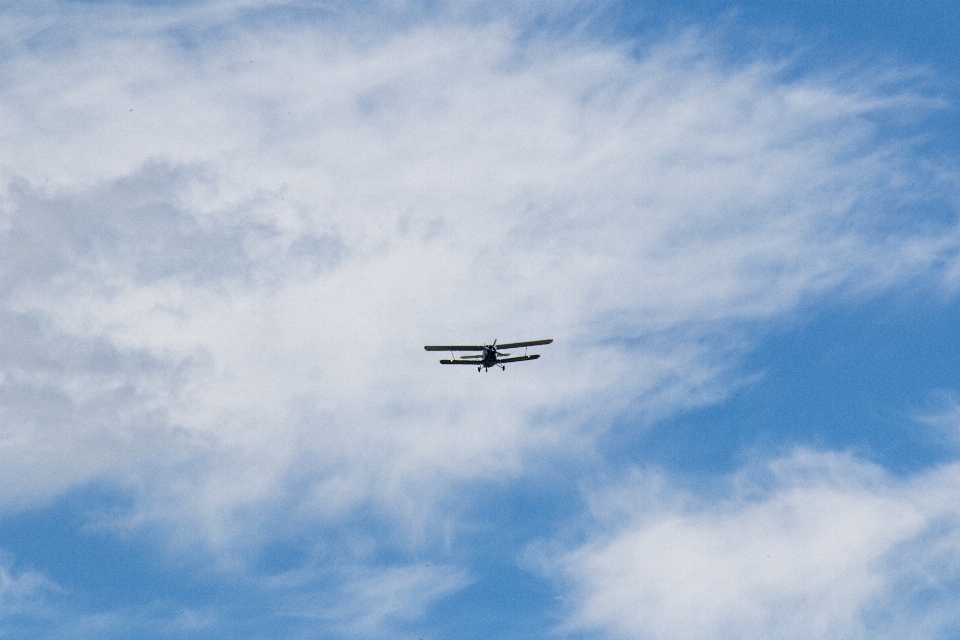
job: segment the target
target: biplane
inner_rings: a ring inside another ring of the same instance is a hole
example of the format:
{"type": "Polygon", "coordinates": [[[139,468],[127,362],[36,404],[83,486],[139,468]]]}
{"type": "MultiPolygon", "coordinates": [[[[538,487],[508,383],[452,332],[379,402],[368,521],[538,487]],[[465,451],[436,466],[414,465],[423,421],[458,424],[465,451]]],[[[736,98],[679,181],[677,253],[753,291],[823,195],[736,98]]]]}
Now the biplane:
{"type": "Polygon", "coordinates": [[[531,341],[502,344],[497,347],[497,339],[491,345],[428,345],[423,348],[428,351],[451,351],[451,359],[441,359],[440,363],[446,365],[477,365],[479,371],[499,366],[505,372],[505,363],[533,360],[540,358],[539,354],[526,354],[526,348],[533,346],[551,344],[554,339],[544,339],[531,341]],[[509,358],[510,354],[499,349],[518,349],[524,348],[525,354],[509,358]],[[453,352],[479,352],[474,354],[457,357],[453,352]]]}

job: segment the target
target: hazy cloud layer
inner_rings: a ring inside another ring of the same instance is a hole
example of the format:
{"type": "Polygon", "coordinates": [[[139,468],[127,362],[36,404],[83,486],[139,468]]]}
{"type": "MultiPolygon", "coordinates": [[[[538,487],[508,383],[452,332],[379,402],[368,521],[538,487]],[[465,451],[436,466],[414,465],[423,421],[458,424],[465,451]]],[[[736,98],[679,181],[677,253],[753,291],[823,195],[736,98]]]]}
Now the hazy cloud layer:
{"type": "MultiPolygon", "coordinates": [[[[204,6],[189,12],[108,7],[62,19],[6,13],[4,81],[0,86],[0,148],[18,150],[0,157],[0,446],[1,508],[12,510],[38,505],[94,479],[115,484],[136,497],[134,510],[118,527],[160,523],[179,541],[200,542],[233,568],[248,566],[247,551],[268,539],[356,525],[360,513],[390,524],[383,544],[433,545],[463,513],[452,497],[463,483],[520,478],[542,459],[591,456],[591,439],[617,416],[634,415],[641,423],[722,397],[737,381],[721,374],[750,342],[744,334],[827,296],[862,295],[916,281],[935,288],[956,261],[957,231],[950,223],[916,220],[920,206],[947,206],[949,169],[918,163],[909,141],[879,136],[878,128],[908,113],[940,107],[902,81],[871,73],[796,78],[785,63],[725,63],[696,33],[638,49],[558,35],[530,38],[519,19],[413,18],[400,28],[319,14],[295,24],[281,11],[204,6]],[[556,337],[537,367],[485,374],[440,368],[423,343],[556,337]]],[[[466,580],[456,569],[428,572],[391,566],[379,578],[356,582],[356,602],[334,606],[365,632],[425,605],[398,597],[395,608],[371,612],[369,587],[388,583],[440,597],[466,580]]],[[[630,633],[649,631],[642,620],[616,622],[592,603],[609,594],[595,568],[611,548],[595,542],[569,561],[584,585],[583,623],[630,633]]],[[[917,526],[852,559],[857,570],[879,581],[857,603],[884,593],[872,563],[920,531],[933,512],[911,505],[911,490],[898,488],[902,510],[920,509],[917,526]]],[[[850,489],[825,483],[798,486],[798,508],[815,510],[821,501],[864,499],[873,510],[890,483],[850,489]]],[[[783,524],[769,543],[819,544],[826,520],[800,533],[783,524]]],[[[722,534],[754,512],[740,505],[711,525],[722,534]]],[[[754,507],[760,520],[790,498],[782,488],[754,507]]],[[[717,571],[753,548],[745,545],[718,555],[717,571]]],[[[844,609],[823,623],[844,633],[851,616],[844,609]]],[[[710,532],[680,519],[679,532],[694,540],[710,532]]],[[[658,532],[642,528],[623,533],[626,547],[658,532]]],[[[650,590],[640,563],[622,578],[650,590]]],[[[744,589],[765,587],[767,578],[746,576],[744,589]]],[[[793,588],[803,597],[819,583],[813,578],[793,588]]],[[[688,623],[708,631],[710,611],[688,623]]]]}

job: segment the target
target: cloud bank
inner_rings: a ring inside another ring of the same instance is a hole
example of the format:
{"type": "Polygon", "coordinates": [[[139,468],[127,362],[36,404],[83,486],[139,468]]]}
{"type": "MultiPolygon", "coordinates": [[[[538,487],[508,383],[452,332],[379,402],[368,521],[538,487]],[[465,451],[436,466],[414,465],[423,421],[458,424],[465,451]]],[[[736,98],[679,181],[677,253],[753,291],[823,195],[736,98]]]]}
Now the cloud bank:
{"type": "Polygon", "coordinates": [[[604,630],[609,637],[654,638],[844,638],[945,637],[960,624],[956,611],[960,536],[960,505],[957,500],[958,467],[951,464],[904,479],[893,478],[880,468],[845,455],[800,450],[757,469],[748,469],[729,481],[721,499],[708,500],[671,489],[663,479],[641,473],[623,486],[596,494],[593,502],[599,528],[590,542],[555,559],[575,589],[573,625],[604,630]]]}

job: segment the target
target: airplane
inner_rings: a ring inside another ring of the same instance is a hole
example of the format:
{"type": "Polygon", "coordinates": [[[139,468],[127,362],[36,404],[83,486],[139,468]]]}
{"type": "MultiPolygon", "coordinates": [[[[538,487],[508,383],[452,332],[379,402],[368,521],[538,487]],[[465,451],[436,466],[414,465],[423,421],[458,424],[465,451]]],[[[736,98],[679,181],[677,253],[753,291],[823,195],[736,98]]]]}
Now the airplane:
{"type": "MultiPolygon", "coordinates": [[[[465,346],[461,345],[449,346],[434,346],[428,345],[424,347],[426,351],[451,351],[451,360],[440,360],[441,364],[447,365],[451,364],[478,365],[478,372],[489,368],[498,366],[505,372],[505,363],[532,360],[541,357],[537,354],[525,354],[521,356],[501,358],[510,354],[499,350],[496,339],[489,345],[465,346]],[[463,356],[459,359],[452,353],[456,351],[477,351],[482,353],[463,356]]],[[[550,344],[554,339],[544,339],[532,341],[503,344],[499,348],[508,349],[550,344]]]]}

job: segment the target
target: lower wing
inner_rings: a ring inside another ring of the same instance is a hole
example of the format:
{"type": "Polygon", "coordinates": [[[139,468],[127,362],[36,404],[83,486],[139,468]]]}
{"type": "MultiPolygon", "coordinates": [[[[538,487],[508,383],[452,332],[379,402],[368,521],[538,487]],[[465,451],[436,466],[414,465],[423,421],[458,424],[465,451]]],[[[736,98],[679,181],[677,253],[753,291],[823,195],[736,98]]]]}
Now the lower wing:
{"type": "Polygon", "coordinates": [[[481,361],[473,360],[454,359],[454,360],[445,359],[438,361],[442,364],[446,365],[455,364],[478,365],[482,364],[481,361]]]}
{"type": "Polygon", "coordinates": [[[540,357],[539,353],[528,355],[515,357],[498,359],[498,363],[516,362],[530,360],[534,360],[540,357]]]}

